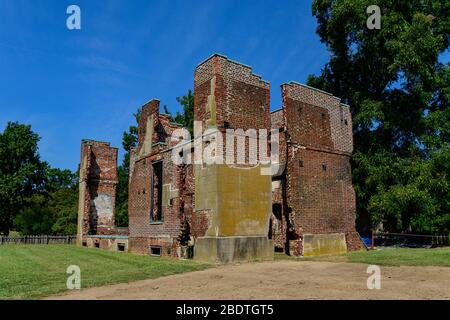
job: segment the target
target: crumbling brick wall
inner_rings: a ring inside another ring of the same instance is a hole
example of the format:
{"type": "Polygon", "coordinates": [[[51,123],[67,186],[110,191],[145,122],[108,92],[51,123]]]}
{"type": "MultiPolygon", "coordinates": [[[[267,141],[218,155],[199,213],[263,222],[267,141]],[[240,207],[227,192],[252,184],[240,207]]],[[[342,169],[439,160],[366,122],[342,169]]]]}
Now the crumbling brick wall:
{"type": "MultiPolygon", "coordinates": [[[[282,85],[283,106],[280,110],[270,113],[270,85],[252,72],[250,67],[216,54],[197,65],[194,78],[194,119],[202,123],[202,130],[213,128],[225,135],[226,129],[265,129],[268,135],[271,128],[277,130],[279,135],[279,167],[273,170],[272,183],[272,215],[270,219],[269,237],[274,240],[276,249],[299,255],[303,253],[303,238],[305,234],[345,234],[347,249],[352,250],[361,248],[361,242],[354,228],[355,214],[355,196],[351,180],[350,158],[353,148],[351,117],[348,106],[341,104],[339,99],[327,93],[293,82],[282,85]]],[[[143,106],[138,128],[138,146],[131,151],[129,189],[129,248],[133,253],[148,254],[151,246],[161,248],[161,255],[181,256],[179,238],[186,220],[189,226],[189,234],[194,238],[205,237],[211,225],[211,208],[196,205],[196,201],[204,195],[196,185],[196,165],[186,164],[176,165],[171,158],[174,146],[181,141],[171,139],[172,133],[181,127],[171,122],[170,117],[159,113],[159,101],[154,99],[143,106]],[[162,175],[158,181],[157,164],[161,163],[162,175]]],[[[117,182],[117,150],[106,143],[86,141],[82,145],[82,158],[80,174],[80,213],[79,228],[84,233],[108,234],[114,232],[114,213],[110,219],[99,218],[93,213],[92,204],[99,194],[107,194],[114,205],[115,189],[117,182]]],[[[261,155],[260,143],[253,147],[247,137],[244,150],[237,151],[237,142],[232,152],[235,161],[244,157],[244,163],[235,167],[253,167],[247,156],[252,152],[261,155]]],[[[249,183],[248,190],[239,191],[239,197],[228,203],[228,199],[220,199],[231,211],[236,211],[235,204],[241,201],[249,203],[255,200],[249,183]]],[[[191,154],[193,161],[195,141],[186,142],[187,148],[183,151],[191,154]]],[[[229,174],[238,172],[222,170],[222,179],[229,174]]],[[[223,143],[224,157],[227,153],[225,138],[223,143]]],[[[270,200],[270,178],[268,192],[264,191],[270,200]]],[[[202,139],[202,147],[209,142],[202,139]]],[[[266,157],[271,150],[266,146],[266,157]]],[[[230,196],[236,190],[230,188],[230,196]]]]}
{"type": "Polygon", "coordinates": [[[177,239],[180,233],[181,213],[189,204],[181,203],[180,188],[183,187],[183,196],[185,197],[191,193],[182,182],[184,173],[171,159],[171,149],[178,141],[171,141],[173,131],[181,127],[177,124],[171,123],[169,116],[159,113],[159,101],[154,99],[143,106],[138,128],[138,147],[132,151],[130,165],[129,202],[129,247],[132,252],[148,255],[150,246],[160,247],[162,255],[178,256],[178,245],[177,239]],[[161,183],[158,187],[163,189],[160,195],[156,194],[155,167],[157,163],[162,163],[162,172],[161,183]],[[154,212],[160,201],[162,219],[155,219],[154,212]]]}
{"type": "Polygon", "coordinates": [[[288,240],[287,236],[288,232],[288,220],[286,214],[287,210],[286,195],[286,166],[287,150],[285,126],[283,109],[279,109],[271,113],[271,129],[278,131],[279,139],[278,153],[279,161],[279,167],[272,177],[272,211],[269,238],[274,239],[275,251],[286,251],[288,246],[288,240]]]}
{"type": "Polygon", "coordinates": [[[195,119],[203,122],[203,128],[207,127],[207,122],[211,117],[211,112],[208,112],[205,107],[208,102],[208,98],[212,93],[215,97],[216,105],[220,107],[216,109],[217,119],[216,123],[219,129],[232,128],[240,128],[246,130],[250,128],[261,128],[268,129],[270,126],[270,84],[262,79],[259,75],[254,74],[251,67],[242,64],[228,59],[227,57],[216,54],[210,57],[206,60],[198,65],[195,71],[194,82],[194,91],[195,119]],[[211,80],[214,79],[215,84],[214,86],[215,92],[211,93],[211,80]]]}
{"type": "MultiPolygon", "coordinates": [[[[287,137],[288,155],[286,175],[288,222],[290,230],[290,243],[293,254],[302,254],[302,238],[304,234],[325,234],[338,233],[351,234],[355,232],[355,194],[352,184],[350,159],[353,148],[351,116],[348,106],[341,104],[339,99],[327,93],[296,83],[291,82],[282,86],[283,108],[287,137]]],[[[359,246],[351,237],[347,236],[347,247],[351,249],[359,246]]]]}
{"type": "Polygon", "coordinates": [[[110,143],[88,140],[82,140],[81,147],[80,178],[79,184],[80,188],[78,232],[79,242],[84,235],[92,234],[107,235],[116,233],[115,224],[115,202],[116,186],[118,182],[117,169],[117,157],[118,149],[110,147],[110,143]]]}
{"type": "MultiPolygon", "coordinates": [[[[194,120],[201,122],[203,130],[212,129],[219,131],[223,139],[223,158],[230,154],[232,158],[224,159],[233,161],[230,167],[255,167],[261,153],[260,146],[264,146],[266,158],[269,152],[266,140],[270,126],[270,85],[252,72],[252,68],[231,60],[224,56],[215,54],[198,65],[195,71],[194,82],[194,120]],[[234,133],[234,148],[228,148],[229,136],[225,134],[231,130],[240,130],[234,133]],[[244,148],[239,148],[238,144],[241,138],[244,142],[244,148]],[[256,155],[254,164],[250,158],[251,154],[256,155]],[[260,137],[264,137],[264,145],[259,143],[260,137]],[[250,134],[255,134],[254,139],[248,138],[250,134]]],[[[220,177],[221,167],[227,164],[219,164],[217,171],[206,173],[200,165],[193,167],[196,175],[196,201],[192,220],[194,236],[201,238],[206,232],[219,234],[227,228],[223,226],[213,226],[216,231],[212,230],[212,222],[214,216],[216,221],[227,218],[220,216],[221,206],[229,206],[229,217],[232,221],[233,212],[237,212],[239,206],[229,204],[234,201],[231,194],[214,194],[209,197],[204,196],[208,189],[215,188],[221,189],[224,185],[220,177]],[[212,179],[217,179],[214,187],[207,185],[212,179]],[[211,179],[204,179],[203,175],[212,175],[211,179]],[[230,203],[226,203],[229,199],[230,203]]],[[[244,202],[254,201],[248,193],[248,199],[241,199],[244,202]]],[[[231,192],[238,190],[240,186],[236,186],[231,192]]],[[[203,141],[202,146],[208,145],[203,141]]],[[[257,192],[255,187],[255,198],[257,192]]],[[[240,174],[236,171],[236,175],[240,174]]]]}

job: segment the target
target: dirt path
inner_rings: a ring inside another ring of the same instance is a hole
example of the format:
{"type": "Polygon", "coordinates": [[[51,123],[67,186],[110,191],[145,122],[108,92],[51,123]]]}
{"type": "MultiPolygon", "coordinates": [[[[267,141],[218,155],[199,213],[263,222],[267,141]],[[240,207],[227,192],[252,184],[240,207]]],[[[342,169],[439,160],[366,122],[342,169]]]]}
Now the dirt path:
{"type": "Polygon", "coordinates": [[[60,296],[50,297],[50,299],[186,299],[333,299],[450,299],[450,268],[442,267],[381,267],[381,290],[367,290],[367,265],[350,263],[277,261],[217,267],[208,270],[128,283],[88,289],[73,292],[60,296]]]}

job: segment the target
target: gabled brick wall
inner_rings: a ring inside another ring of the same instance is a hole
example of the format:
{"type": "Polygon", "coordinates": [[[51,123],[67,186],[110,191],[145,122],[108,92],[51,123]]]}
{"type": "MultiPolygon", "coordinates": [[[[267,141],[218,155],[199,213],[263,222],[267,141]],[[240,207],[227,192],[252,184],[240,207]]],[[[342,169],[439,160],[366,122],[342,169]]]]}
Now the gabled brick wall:
{"type": "Polygon", "coordinates": [[[80,177],[79,181],[80,189],[78,231],[79,241],[83,235],[94,234],[106,235],[116,233],[115,224],[115,202],[116,186],[118,181],[117,170],[117,157],[118,149],[110,147],[110,143],[87,140],[83,140],[81,144],[81,154],[80,177]]]}
{"type": "MultiPolygon", "coordinates": [[[[156,202],[156,193],[152,198],[153,164],[162,161],[162,184],[163,192],[179,193],[180,187],[186,188],[180,182],[182,178],[182,170],[171,161],[171,147],[178,143],[170,140],[173,131],[181,127],[177,124],[171,123],[168,116],[159,113],[159,101],[154,99],[143,106],[138,128],[138,146],[132,153],[130,163],[129,204],[129,247],[132,252],[148,255],[150,246],[161,247],[161,255],[171,255],[176,256],[178,247],[177,240],[180,232],[181,218],[180,212],[190,204],[182,205],[180,197],[167,198],[168,203],[162,203],[162,221],[152,221],[150,215],[152,208],[152,200],[156,202]],[[149,120],[153,118],[153,131],[151,143],[151,150],[144,154],[141,152],[146,142],[146,132],[149,120]]],[[[184,197],[190,194],[189,190],[184,190],[184,197]]],[[[163,201],[162,197],[158,200],[163,201]]]]}
{"type": "Polygon", "coordinates": [[[196,67],[194,78],[194,91],[195,119],[203,122],[203,128],[207,127],[207,120],[211,118],[211,114],[205,109],[209,95],[214,94],[217,106],[217,125],[219,129],[224,129],[225,124],[231,128],[239,128],[244,130],[261,128],[268,129],[270,126],[270,84],[253,73],[251,67],[242,64],[231,60],[223,56],[215,54],[196,67]],[[215,76],[215,92],[211,93],[211,81],[215,76]]]}

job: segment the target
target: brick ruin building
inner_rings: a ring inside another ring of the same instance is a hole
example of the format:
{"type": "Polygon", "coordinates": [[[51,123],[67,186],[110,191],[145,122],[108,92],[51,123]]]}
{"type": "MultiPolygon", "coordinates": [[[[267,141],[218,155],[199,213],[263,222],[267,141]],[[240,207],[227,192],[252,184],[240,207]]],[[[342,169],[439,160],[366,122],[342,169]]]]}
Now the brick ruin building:
{"type": "Polygon", "coordinates": [[[78,225],[77,242],[86,246],[93,247],[112,248],[125,251],[127,248],[127,240],[128,232],[122,228],[115,227],[115,201],[116,187],[118,182],[117,167],[117,159],[118,149],[110,147],[110,143],[88,140],[82,140],[81,151],[79,186],[78,225]]]}
{"type": "Polygon", "coordinates": [[[203,127],[203,135],[192,138],[179,136],[181,125],[171,122],[170,116],[160,113],[159,100],[154,99],[143,106],[138,128],[138,146],[131,151],[129,186],[129,229],[125,230],[114,227],[114,204],[117,181],[117,149],[110,147],[107,143],[83,140],[81,151],[79,220],[78,227],[79,243],[86,246],[128,251],[140,254],[164,255],[219,262],[225,262],[272,259],[274,250],[293,255],[314,255],[345,252],[362,248],[362,243],[355,229],[355,193],[352,185],[350,161],[353,148],[351,115],[348,106],[330,94],[295,82],[282,84],[282,108],[270,113],[270,84],[253,73],[250,67],[215,54],[198,65],[195,71],[194,86],[194,119],[203,127]],[[243,151],[234,146],[227,150],[218,143],[218,132],[224,135],[227,129],[242,129],[245,147],[243,151]],[[240,159],[240,164],[208,163],[195,151],[207,152],[212,144],[235,160],[240,159]],[[279,135],[279,163],[265,161],[273,145],[260,138],[265,131],[268,137],[275,132],[279,135]],[[200,159],[198,163],[178,164],[173,159],[174,154],[182,158],[200,159]],[[244,135],[253,128],[260,133],[253,141],[244,135]],[[251,151],[259,155],[258,163],[250,162],[251,151]]]}

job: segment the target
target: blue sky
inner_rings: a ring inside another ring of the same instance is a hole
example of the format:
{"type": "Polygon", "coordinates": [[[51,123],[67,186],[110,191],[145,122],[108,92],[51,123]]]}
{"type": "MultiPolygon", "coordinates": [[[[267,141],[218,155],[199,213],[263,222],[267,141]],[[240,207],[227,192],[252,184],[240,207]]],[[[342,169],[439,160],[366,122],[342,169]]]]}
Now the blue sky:
{"type": "MultiPolygon", "coordinates": [[[[271,100],[272,110],[281,105],[280,84],[292,80],[304,82],[308,74],[318,73],[328,59],[328,52],[315,33],[316,22],[311,13],[311,1],[209,1],[91,0],[0,0],[0,131],[9,120],[29,124],[42,138],[39,145],[41,157],[53,166],[75,170],[79,162],[80,140],[86,138],[112,142],[113,146],[121,147],[122,134],[134,120],[132,115],[139,106],[155,96],[173,112],[180,110],[176,98],[192,88],[194,68],[198,63],[215,52],[225,54],[230,58],[252,66],[255,72],[271,82],[271,100]],[[82,31],[71,31],[66,28],[66,9],[72,3],[81,7],[82,31]]],[[[123,153],[120,149],[120,162],[123,153]]]]}
{"type": "Polygon", "coordinates": [[[272,109],[280,106],[280,83],[292,80],[304,82],[309,73],[318,73],[329,55],[315,33],[316,23],[311,14],[311,1],[203,1],[95,0],[86,1],[78,0],[0,0],[0,114],[0,131],[11,120],[32,125],[33,130],[41,136],[40,151],[41,157],[53,166],[75,170],[79,162],[80,140],[86,138],[108,141],[121,148],[122,134],[134,120],[132,115],[138,107],[153,97],[158,98],[174,112],[180,108],[175,98],[193,87],[193,71],[198,63],[216,51],[250,66],[272,84],[272,109]],[[77,32],[66,29],[66,9],[72,3],[81,7],[82,29],[77,32]]]}

